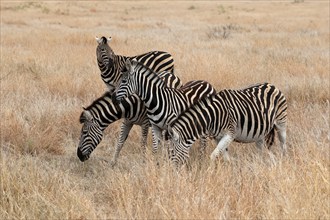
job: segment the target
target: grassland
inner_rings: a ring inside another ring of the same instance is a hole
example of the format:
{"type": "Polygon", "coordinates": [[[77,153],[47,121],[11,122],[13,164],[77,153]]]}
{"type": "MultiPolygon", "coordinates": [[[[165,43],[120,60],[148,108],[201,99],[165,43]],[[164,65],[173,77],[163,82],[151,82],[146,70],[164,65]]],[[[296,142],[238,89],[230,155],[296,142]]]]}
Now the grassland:
{"type": "Polygon", "coordinates": [[[174,2],[100,2],[21,2],[1,1],[1,84],[0,213],[0,219],[89,219],[104,218],[125,219],[129,218],[182,219],[330,219],[329,132],[329,1],[231,2],[186,1],[174,2]],[[123,149],[116,167],[111,168],[108,162],[112,157],[119,131],[120,122],[115,123],[106,130],[104,139],[87,162],[81,164],[76,155],[81,126],[78,120],[81,110],[104,92],[105,87],[100,77],[95,54],[95,36],[112,36],[111,46],[117,54],[134,55],[153,50],[164,50],[170,52],[175,60],[176,73],[182,80],[205,79],[218,89],[243,87],[258,82],[271,82],[281,89],[288,99],[288,154],[284,157],[280,156],[277,144],[269,151],[258,152],[254,145],[233,144],[229,151],[234,160],[230,163],[224,163],[220,159],[217,170],[210,166],[209,155],[215,146],[210,141],[205,157],[199,167],[196,146],[191,150],[191,169],[178,173],[173,171],[165,161],[156,167],[150,158],[144,159],[137,141],[140,134],[139,128],[134,128],[123,149]]]}

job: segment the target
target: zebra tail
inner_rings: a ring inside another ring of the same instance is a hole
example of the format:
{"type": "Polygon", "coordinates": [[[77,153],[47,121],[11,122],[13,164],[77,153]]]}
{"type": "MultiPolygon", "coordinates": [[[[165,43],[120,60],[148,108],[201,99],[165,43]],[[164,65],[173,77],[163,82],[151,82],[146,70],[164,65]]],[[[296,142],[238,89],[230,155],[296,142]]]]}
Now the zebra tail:
{"type": "Polygon", "coordinates": [[[265,138],[266,144],[267,146],[269,150],[270,148],[274,143],[275,141],[275,125],[266,136],[265,138]]]}

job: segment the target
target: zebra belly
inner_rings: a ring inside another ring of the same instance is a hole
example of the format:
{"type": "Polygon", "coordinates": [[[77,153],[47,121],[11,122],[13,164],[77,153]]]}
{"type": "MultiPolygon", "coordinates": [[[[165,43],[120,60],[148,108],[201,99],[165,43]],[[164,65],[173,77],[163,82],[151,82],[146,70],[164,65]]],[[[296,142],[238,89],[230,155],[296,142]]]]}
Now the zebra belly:
{"type": "Polygon", "coordinates": [[[236,142],[243,143],[248,143],[255,142],[260,139],[247,138],[245,137],[237,137],[233,140],[236,142]]]}
{"type": "Polygon", "coordinates": [[[248,131],[240,129],[237,129],[235,137],[234,141],[235,140],[237,142],[248,143],[255,142],[264,138],[264,134],[258,134],[258,132],[254,135],[253,136],[254,132],[252,130],[248,132],[248,131]]]}

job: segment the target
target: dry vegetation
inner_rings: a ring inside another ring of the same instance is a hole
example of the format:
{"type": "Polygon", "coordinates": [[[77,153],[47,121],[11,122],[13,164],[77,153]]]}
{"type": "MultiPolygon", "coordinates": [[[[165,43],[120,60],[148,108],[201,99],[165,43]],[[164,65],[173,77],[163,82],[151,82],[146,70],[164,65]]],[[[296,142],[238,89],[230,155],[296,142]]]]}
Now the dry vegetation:
{"type": "Polygon", "coordinates": [[[329,1],[245,2],[131,2],[11,2],[1,1],[1,79],[0,219],[64,219],[110,218],[119,219],[135,218],[170,219],[227,219],[231,218],[254,219],[330,219],[329,156],[329,1]],[[258,152],[254,145],[233,144],[229,152],[234,158],[231,163],[223,163],[221,159],[216,170],[209,163],[209,155],[215,144],[209,142],[206,156],[199,167],[197,159],[197,150],[193,148],[191,154],[191,171],[174,172],[166,162],[157,167],[150,159],[144,160],[136,140],[139,136],[139,128],[134,128],[123,149],[116,167],[110,168],[109,164],[118,135],[120,122],[114,124],[106,130],[105,138],[92,155],[89,161],[81,163],[75,154],[81,127],[78,121],[82,106],[86,106],[103,93],[105,87],[99,75],[95,53],[95,35],[111,35],[113,39],[111,46],[117,54],[134,55],[151,50],[164,50],[170,52],[176,61],[176,73],[184,81],[195,79],[206,79],[219,90],[223,88],[239,88],[253,83],[268,81],[280,88],[288,98],[288,155],[280,158],[278,144],[269,151],[258,152]]]}

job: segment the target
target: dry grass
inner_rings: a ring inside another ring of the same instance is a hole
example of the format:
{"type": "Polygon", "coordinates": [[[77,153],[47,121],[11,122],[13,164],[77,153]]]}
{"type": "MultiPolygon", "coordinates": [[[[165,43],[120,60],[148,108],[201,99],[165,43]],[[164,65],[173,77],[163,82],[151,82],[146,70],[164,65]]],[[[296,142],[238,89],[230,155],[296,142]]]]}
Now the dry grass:
{"type": "Polygon", "coordinates": [[[1,80],[0,219],[64,219],[126,218],[179,219],[330,219],[329,136],[329,2],[324,1],[250,2],[100,2],[1,2],[1,80]],[[78,119],[82,106],[86,106],[103,93],[105,87],[99,75],[95,54],[95,35],[113,36],[112,48],[119,54],[133,55],[156,49],[170,52],[176,60],[176,73],[183,80],[206,79],[218,89],[227,88],[239,88],[253,83],[267,81],[279,87],[288,98],[288,143],[289,151],[287,156],[282,158],[277,145],[269,151],[258,152],[254,145],[233,144],[229,152],[235,159],[227,165],[220,161],[216,170],[209,163],[209,156],[214,146],[210,141],[206,156],[199,167],[197,159],[197,149],[193,148],[191,152],[191,169],[177,173],[172,170],[166,161],[156,167],[151,159],[144,160],[136,140],[139,136],[139,129],[134,128],[123,149],[116,167],[112,169],[107,162],[111,159],[119,130],[119,122],[106,129],[105,138],[95,151],[89,161],[81,163],[76,156],[76,149],[81,128],[78,119]]]}

